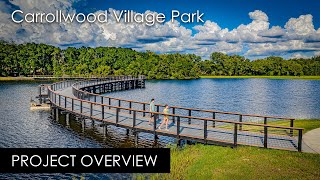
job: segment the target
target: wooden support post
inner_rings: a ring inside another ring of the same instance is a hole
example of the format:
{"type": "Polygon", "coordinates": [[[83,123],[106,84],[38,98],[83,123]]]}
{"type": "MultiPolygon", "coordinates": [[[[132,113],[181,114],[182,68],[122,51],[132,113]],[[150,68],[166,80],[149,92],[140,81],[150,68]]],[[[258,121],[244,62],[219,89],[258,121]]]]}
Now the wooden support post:
{"type": "Polygon", "coordinates": [[[74,111],[74,99],[72,97],[72,109],[70,110],[74,111]]]}
{"type": "Polygon", "coordinates": [[[110,104],[111,106],[111,98],[109,96],[108,101],[109,109],[111,109],[110,104]]]}
{"type": "Polygon", "coordinates": [[[136,124],[136,111],[133,111],[133,128],[135,128],[136,124]]]}
{"type": "Polygon", "coordinates": [[[181,138],[180,137],[180,116],[177,116],[177,139],[181,138]]]}
{"type": "Polygon", "coordinates": [[[302,150],[302,129],[299,129],[298,132],[298,151],[301,152],[302,150]]]}
{"type": "MultiPolygon", "coordinates": [[[[216,122],[214,120],[212,123],[213,128],[217,127],[216,126],[216,122]]],[[[213,112],[213,114],[212,118],[215,119],[216,119],[216,115],[215,114],[217,113],[213,112]]]]}
{"type": "MultiPolygon", "coordinates": [[[[294,125],[294,120],[292,119],[290,119],[290,127],[293,127],[294,125]]],[[[292,138],[293,134],[293,129],[290,129],[290,135],[292,138]]]]}
{"type": "Polygon", "coordinates": [[[101,104],[105,103],[104,102],[104,99],[102,95],[101,97],[101,104]]]}
{"type": "Polygon", "coordinates": [[[119,118],[119,108],[116,108],[116,124],[118,124],[119,118]]]}
{"type": "Polygon", "coordinates": [[[264,117],[264,123],[266,126],[267,122],[267,117],[264,117]]]}
{"type": "Polygon", "coordinates": [[[96,102],[97,101],[96,96],[95,94],[94,96],[94,102],[96,102]]]}
{"type": "Polygon", "coordinates": [[[237,145],[237,130],[238,128],[236,122],[234,125],[234,144],[233,144],[235,148],[237,145]]]}
{"type": "MultiPolygon", "coordinates": [[[[188,118],[188,124],[191,124],[191,118],[188,118]]],[[[191,116],[191,111],[190,109],[188,115],[191,116]]]]}
{"type": "MultiPolygon", "coordinates": [[[[121,100],[118,100],[118,106],[121,107],[121,100]]],[[[120,112],[120,109],[119,110],[120,112]]]]}
{"type": "Polygon", "coordinates": [[[104,119],[104,114],[105,110],[104,109],[104,105],[101,105],[101,117],[103,121],[104,119]]]}
{"type": "Polygon", "coordinates": [[[264,148],[268,148],[268,144],[267,146],[268,142],[267,144],[268,140],[268,129],[267,128],[269,127],[265,126],[264,127],[264,148]]]}
{"type": "Polygon", "coordinates": [[[60,94],[58,95],[59,101],[59,105],[61,108],[61,98],[60,94]]]}
{"type": "Polygon", "coordinates": [[[68,113],[66,113],[66,126],[69,127],[70,127],[70,114],[68,113]]]}
{"type": "Polygon", "coordinates": [[[67,99],[65,95],[64,97],[64,106],[66,110],[67,108],[67,99]]]}
{"type": "Polygon", "coordinates": [[[80,112],[82,115],[83,109],[82,108],[83,104],[82,100],[81,102],[80,100],[80,112]]]}
{"type": "Polygon", "coordinates": [[[204,120],[204,143],[207,144],[207,134],[208,136],[207,131],[207,120],[204,120]]]}
{"type": "Polygon", "coordinates": [[[104,124],[103,129],[103,134],[105,138],[107,135],[107,130],[108,132],[107,128],[107,124],[104,124]]]}
{"type": "Polygon", "coordinates": [[[157,137],[156,133],[156,129],[157,121],[156,115],[155,113],[153,117],[154,119],[153,127],[154,137],[155,141],[157,139],[156,135],[157,137]]]}
{"type": "MultiPolygon", "coordinates": [[[[242,115],[239,115],[239,122],[241,123],[242,121],[242,115]]],[[[242,131],[242,125],[243,124],[239,124],[239,130],[242,131]]]]}
{"type": "MultiPolygon", "coordinates": [[[[173,106],[172,110],[172,114],[176,115],[175,114],[175,108],[173,106]]],[[[174,124],[175,122],[175,116],[172,116],[172,120],[174,124]]]]}
{"type": "Polygon", "coordinates": [[[157,106],[157,112],[159,112],[159,108],[161,107],[157,106]]]}
{"type": "Polygon", "coordinates": [[[128,137],[129,133],[129,129],[126,129],[126,134],[128,137]]]}
{"type": "MultiPolygon", "coordinates": [[[[143,104],[143,111],[147,110],[146,109],[146,104],[143,104]]],[[[145,117],[145,112],[143,112],[143,117],[145,117]]]]}
{"type": "Polygon", "coordinates": [[[93,103],[90,103],[90,117],[94,116],[93,115],[93,103]]]}
{"type": "Polygon", "coordinates": [[[55,117],[56,115],[55,120],[58,121],[59,121],[59,109],[57,107],[56,110],[55,117]]]}
{"type": "MultiPolygon", "coordinates": [[[[132,109],[132,102],[130,100],[129,104],[129,108],[132,109]]],[[[129,110],[129,114],[131,114],[131,110],[129,110]]]]}
{"type": "Polygon", "coordinates": [[[82,124],[82,132],[86,131],[85,130],[85,119],[83,118],[81,118],[82,124]]]}

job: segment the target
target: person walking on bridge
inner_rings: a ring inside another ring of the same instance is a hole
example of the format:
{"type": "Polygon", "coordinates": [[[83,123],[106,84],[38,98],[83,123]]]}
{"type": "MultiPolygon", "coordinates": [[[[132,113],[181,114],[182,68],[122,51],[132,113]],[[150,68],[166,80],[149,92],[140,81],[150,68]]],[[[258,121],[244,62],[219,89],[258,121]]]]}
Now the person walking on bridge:
{"type": "Polygon", "coordinates": [[[152,98],[150,104],[150,111],[149,109],[150,113],[150,118],[148,124],[148,125],[152,125],[150,124],[155,115],[153,112],[155,112],[155,107],[154,100],[155,102],[154,98],[152,98]]]}
{"type": "Polygon", "coordinates": [[[168,124],[169,118],[168,117],[169,111],[169,107],[166,103],[164,110],[163,111],[164,115],[165,113],[164,118],[162,122],[159,127],[159,129],[160,131],[162,126],[165,122],[166,126],[166,131],[168,131],[168,124]]]}

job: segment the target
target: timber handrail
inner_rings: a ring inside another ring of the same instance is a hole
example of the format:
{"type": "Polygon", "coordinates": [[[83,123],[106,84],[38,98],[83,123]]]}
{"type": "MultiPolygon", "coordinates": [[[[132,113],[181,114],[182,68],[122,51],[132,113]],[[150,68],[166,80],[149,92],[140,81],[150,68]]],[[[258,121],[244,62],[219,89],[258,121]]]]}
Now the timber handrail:
{"type": "MultiPolygon", "coordinates": [[[[231,112],[212,110],[207,110],[195,108],[190,108],[178,106],[170,106],[170,108],[180,109],[185,110],[190,110],[195,111],[212,113],[223,114],[236,115],[240,115],[249,117],[268,118],[274,119],[291,120],[295,120],[294,118],[290,118],[278,116],[266,116],[254,114],[244,114],[237,112],[231,112]]],[[[81,88],[77,87],[79,82],[74,84],[73,83],[72,88],[73,88],[80,92],[91,95],[100,97],[102,96],[105,98],[107,98],[115,100],[120,100],[126,102],[131,102],[133,103],[149,105],[151,103],[145,102],[136,101],[132,100],[128,100],[120,98],[116,98],[114,97],[101,95],[97,94],[82,90],[81,88]]],[[[166,106],[162,104],[155,104],[155,106],[164,107],[166,106]]],[[[83,82],[82,80],[81,82],[83,82]]],[[[82,88],[84,88],[83,86],[82,88]]]]}
{"type": "MultiPolygon", "coordinates": [[[[204,133],[203,140],[207,143],[208,127],[207,121],[226,123],[233,124],[233,130],[234,140],[233,144],[236,146],[238,143],[238,128],[242,127],[242,125],[264,127],[264,147],[267,148],[268,146],[268,128],[272,128],[285,129],[290,130],[290,135],[292,136],[294,130],[298,132],[298,151],[301,151],[302,143],[302,131],[305,129],[291,126],[281,126],[273,125],[265,123],[264,124],[248,122],[240,122],[229,120],[220,119],[212,118],[200,117],[188,115],[184,115],[172,113],[167,114],[160,112],[151,112],[145,109],[145,103],[143,110],[139,109],[122,107],[119,102],[119,106],[116,106],[109,104],[102,103],[90,100],[81,99],[76,96],[72,97],[61,94],[57,90],[63,89],[71,86],[72,90],[79,91],[85,95],[87,94],[94,96],[96,101],[96,96],[100,96],[103,103],[103,98],[115,99],[107,96],[102,96],[75,88],[74,86],[78,84],[89,85],[93,83],[84,83],[83,81],[79,83],[73,83],[76,81],[63,81],[54,83],[48,87],[49,99],[55,105],[70,111],[70,108],[67,108],[67,103],[70,98],[72,103],[71,112],[88,116],[104,121],[104,113],[105,107],[109,107],[109,109],[115,109],[116,117],[116,123],[118,124],[120,110],[124,111],[133,112],[133,124],[131,128],[135,128],[135,121],[137,113],[143,113],[143,115],[151,113],[156,114],[157,116],[164,115],[171,117],[175,117],[177,120],[176,124],[177,128],[177,132],[176,136],[180,138],[180,128],[181,118],[197,120],[203,122],[203,129],[204,133]],[[101,118],[95,117],[93,114],[93,106],[101,106],[101,118]],[[77,112],[74,108],[74,101],[80,102],[80,112],[77,112]],[[89,109],[90,115],[82,111],[85,109],[89,109]],[[90,106],[88,107],[83,107],[84,102],[90,106]],[[64,105],[62,104],[61,97],[64,101],[64,105]],[[57,101],[57,97],[58,95],[58,103],[57,101]]],[[[156,115],[154,119],[153,133],[156,135],[157,131],[156,127],[156,115]]],[[[117,82],[116,78],[115,80],[106,81],[110,83],[117,82]]],[[[96,85],[100,82],[104,82],[101,80],[96,80],[95,85],[96,85]]],[[[136,101],[124,100],[127,102],[134,102],[136,101]]],[[[265,119],[271,116],[263,116],[265,119]]],[[[188,110],[193,110],[193,108],[188,108],[188,110]]],[[[118,79],[122,81],[126,79],[118,79]]],[[[128,78],[129,81],[133,79],[128,78]]],[[[123,100],[118,98],[117,98],[117,100],[123,100]]]]}

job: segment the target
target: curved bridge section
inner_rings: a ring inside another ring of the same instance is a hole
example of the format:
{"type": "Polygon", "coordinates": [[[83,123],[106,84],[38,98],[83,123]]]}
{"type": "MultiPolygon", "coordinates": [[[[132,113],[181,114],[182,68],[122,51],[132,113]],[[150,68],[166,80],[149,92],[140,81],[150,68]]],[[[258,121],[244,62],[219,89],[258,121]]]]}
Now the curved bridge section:
{"type": "Polygon", "coordinates": [[[99,95],[114,91],[127,90],[145,87],[145,79],[143,75],[136,78],[129,76],[123,76],[121,77],[110,77],[102,79],[76,82],[72,81],[65,81],[52,84],[48,88],[48,96],[53,108],[59,109],[82,118],[87,118],[95,121],[99,121],[104,125],[113,125],[137,132],[145,132],[154,134],[155,141],[158,135],[168,136],[178,139],[193,140],[207,144],[228,144],[234,146],[241,145],[245,145],[296,151],[301,151],[302,143],[302,128],[293,127],[294,119],[280,117],[246,114],[189,108],[174,106],[170,106],[169,123],[168,131],[164,130],[159,130],[158,127],[164,115],[162,112],[164,105],[156,105],[157,112],[153,119],[152,125],[147,125],[150,118],[149,104],[145,102],[140,102],[99,95]],[[288,126],[280,126],[272,125],[272,120],[279,120],[288,121],[288,126]],[[219,119],[215,117],[220,114],[237,117],[237,120],[219,119]],[[263,120],[263,123],[255,122],[244,122],[243,118],[258,118],[263,120]]]}

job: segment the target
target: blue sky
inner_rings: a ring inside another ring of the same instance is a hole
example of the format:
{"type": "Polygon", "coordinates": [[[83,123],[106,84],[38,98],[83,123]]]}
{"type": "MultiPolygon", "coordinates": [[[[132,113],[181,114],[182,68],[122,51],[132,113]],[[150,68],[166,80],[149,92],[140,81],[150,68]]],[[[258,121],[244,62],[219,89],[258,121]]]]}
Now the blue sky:
{"type": "MultiPolygon", "coordinates": [[[[182,12],[191,12],[199,10],[205,13],[205,20],[211,20],[218,23],[222,27],[231,29],[235,28],[240,24],[250,23],[247,13],[258,9],[266,13],[269,17],[270,25],[275,25],[284,26],[290,17],[297,17],[304,14],[312,14],[314,18],[313,22],[316,28],[320,28],[320,1],[314,0],[220,0],[216,1],[212,0],[137,0],[133,1],[123,0],[91,0],[86,2],[81,1],[75,4],[82,11],[87,12],[91,12],[94,10],[102,10],[112,8],[119,10],[124,10],[128,9],[140,12],[145,12],[146,10],[150,10],[158,12],[164,12],[170,15],[172,9],[176,9],[182,12]]],[[[186,27],[191,27],[195,24],[190,24],[186,27]]]]}
{"type": "Polygon", "coordinates": [[[220,1],[198,0],[138,0],[134,1],[124,0],[26,0],[0,0],[0,39],[20,43],[33,42],[50,44],[64,48],[68,46],[88,46],[92,47],[103,46],[129,47],[139,51],[150,50],[159,53],[193,53],[207,59],[213,51],[217,51],[229,54],[238,54],[253,59],[262,58],[273,55],[288,58],[302,58],[320,55],[320,1],[312,0],[285,0],[281,1],[271,0],[238,0],[220,1]],[[113,18],[107,24],[89,23],[62,23],[50,24],[36,23],[30,24],[26,23],[16,24],[11,21],[11,12],[19,8],[25,12],[43,12],[47,13],[61,10],[67,13],[97,13],[110,9],[115,10],[131,10],[141,13],[151,12],[164,13],[169,17],[172,9],[178,9],[181,13],[186,12],[190,13],[199,10],[205,14],[203,18],[206,23],[193,23],[187,24],[179,22],[167,22],[150,27],[140,24],[116,23],[113,18]]]}

